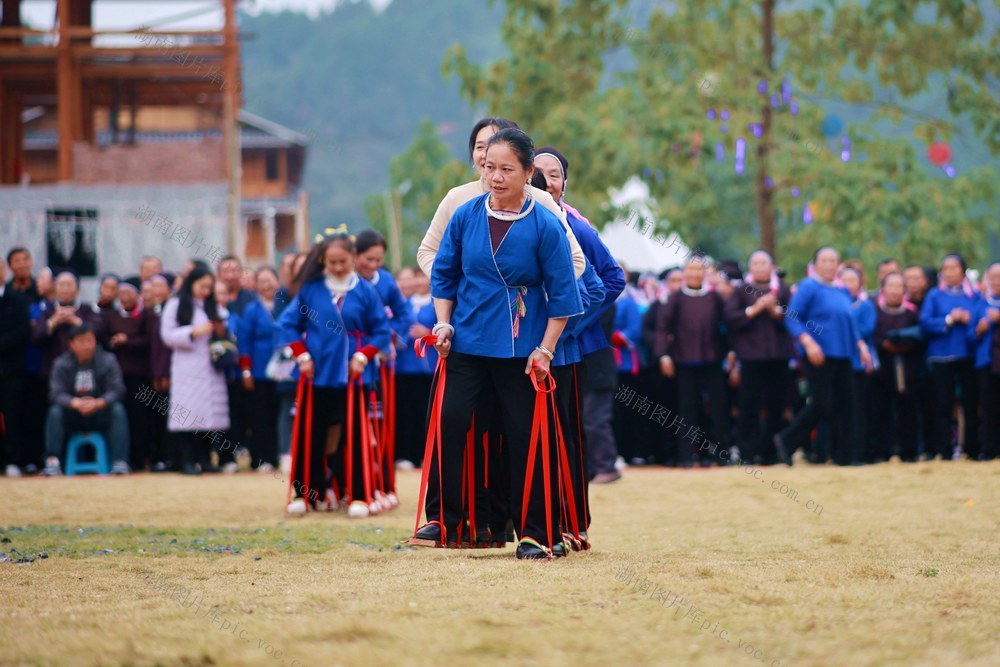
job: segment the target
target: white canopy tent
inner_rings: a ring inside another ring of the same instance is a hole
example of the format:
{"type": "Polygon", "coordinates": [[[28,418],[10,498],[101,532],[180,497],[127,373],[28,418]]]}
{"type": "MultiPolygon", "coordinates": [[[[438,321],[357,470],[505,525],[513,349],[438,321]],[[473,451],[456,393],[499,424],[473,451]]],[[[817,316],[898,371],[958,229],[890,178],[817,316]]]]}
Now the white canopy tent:
{"type": "Polygon", "coordinates": [[[617,208],[624,208],[628,213],[606,225],[599,235],[614,257],[625,266],[628,271],[649,272],[659,272],[666,268],[679,265],[692,254],[690,248],[684,244],[676,233],[664,234],[656,231],[656,219],[652,211],[649,187],[637,177],[633,176],[619,189],[613,189],[609,191],[613,205],[617,208]]]}

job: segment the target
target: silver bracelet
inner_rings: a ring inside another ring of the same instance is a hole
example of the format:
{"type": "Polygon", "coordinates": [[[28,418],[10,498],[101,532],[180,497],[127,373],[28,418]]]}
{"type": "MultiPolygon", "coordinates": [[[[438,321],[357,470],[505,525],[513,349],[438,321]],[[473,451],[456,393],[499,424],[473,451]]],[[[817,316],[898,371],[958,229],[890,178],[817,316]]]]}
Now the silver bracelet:
{"type": "Polygon", "coordinates": [[[299,363],[303,363],[313,360],[309,352],[305,352],[296,357],[296,361],[299,363]]]}
{"type": "Polygon", "coordinates": [[[454,338],[455,334],[455,330],[453,326],[449,323],[445,322],[439,322],[434,325],[432,330],[432,334],[437,335],[439,331],[443,328],[447,328],[450,332],[449,338],[454,338]]]}
{"type": "Polygon", "coordinates": [[[535,349],[541,352],[551,361],[554,359],[554,353],[546,348],[542,345],[538,345],[535,349]]]}

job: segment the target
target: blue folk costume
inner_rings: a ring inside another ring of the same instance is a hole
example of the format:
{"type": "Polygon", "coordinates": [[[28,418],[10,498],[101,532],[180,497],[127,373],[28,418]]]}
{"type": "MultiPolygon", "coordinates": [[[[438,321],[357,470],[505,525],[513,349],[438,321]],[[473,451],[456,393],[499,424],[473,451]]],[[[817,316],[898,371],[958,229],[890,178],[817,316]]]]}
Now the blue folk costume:
{"type": "Polygon", "coordinates": [[[441,478],[434,462],[424,462],[432,477],[425,508],[429,524],[417,532],[415,543],[434,545],[455,539],[464,519],[461,484],[466,442],[472,414],[485,387],[492,384],[497,394],[497,410],[503,418],[503,443],[510,466],[508,493],[510,511],[517,525],[524,516],[525,526],[520,538],[536,545],[548,539],[546,515],[559,517],[557,504],[546,507],[540,485],[535,487],[527,511],[522,515],[522,495],[524,490],[535,393],[525,369],[526,361],[542,340],[549,319],[573,317],[584,312],[575,276],[567,237],[559,220],[529,197],[518,215],[510,216],[489,210],[487,193],[459,207],[449,222],[434,262],[431,280],[433,298],[454,301],[450,323],[454,328],[441,413],[441,478]]]}
{"type": "Polygon", "coordinates": [[[520,219],[508,231],[495,253],[491,252],[490,232],[486,215],[486,203],[489,195],[483,195],[461,206],[450,221],[435,261],[432,276],[432,297],[456,301],[451,323],[456,331],[452,349],[459,353],[496,358],[527,358],[542,339],[549,318],[561,318],[581,314],[583,310],[574,276],[568,243],[558,219],[546,210],[535,206],[533,200],[528,201],[520,219]]]}
{"type": "MultiPolygon", "coordinates": [[[[277,323],[277,346],[290,348],[288,354],[294,359],[308,351],[314,365],[311,397],[313,421],[307,425],[305,416],[308,411],[303,404],[296,405],[299,415],[298,450],[291,453],[298,463],[291,481],[296,498],[306,498],[313,506],[325,501],[328,482],[326,477],[324,447],[329,428],[342,423],[344,418],[348,377],[348,360],[352,350],[341,313],[322,274],[304,284],[296,295],[282,312],[277,323]],[[304,480],[305,444],[307,430],[311,444],[309,462],[309,480],[304,480]]],[[[296,367],[292,376],[298,380],[300,370],[296,367]]],[[[307,392],[303,400],[310,400],[307,392]]]]}
{"type": "Polygon", "coordinates": [[[256,297],[245,309],[241,316],[230,315],[231,321],[235,316],[234,330],[240,355],[240,368],[245,373],[249,371],[254,381],[253,389],[249,397],[251,409],[249,417],[252,435],[247,444],[253,465],[258,468],[261,464],[276,465],[278,455],[278,429],[279,399],[276,382],[267,375],[268,365],[277,350],[278,328],[275,316],[276,305],[270,311],[260,298],[256,297]]]}
{"type": "Polygon", "coordinates": [[[403,341],[407,339],[409,330],[414,322],[412,313],[397,284],[391,273],[383,268],[379,268],[369,282],[376,290],[385,308],[389,308],[387,314],[390,319],[390,326],[398,341],[403,341]]]}
{"type": "Polygon", "coordinates": [[[976,320],[971,318],[968,324],[952,321],[950,316],[952,309],[961,308],[973,315],[979,310],[981,295],[973,290],[967,279],[960,286],[949,286],[942,282],[937,288],[931,289],[922,305],[919,323],[927,341],[926,358],[929,363],[935,400],[935,427],[932,440],[927,446],[927,459],[939,453],[944,461],[953,458],[954,452],[952,437],[952,412],[956,398],[960,402],[965,422],[965,435],[964,450],[973,460],[979,456],[979,384],[975,370],[975,351],[968,332],[975,329],[976,320]]]}

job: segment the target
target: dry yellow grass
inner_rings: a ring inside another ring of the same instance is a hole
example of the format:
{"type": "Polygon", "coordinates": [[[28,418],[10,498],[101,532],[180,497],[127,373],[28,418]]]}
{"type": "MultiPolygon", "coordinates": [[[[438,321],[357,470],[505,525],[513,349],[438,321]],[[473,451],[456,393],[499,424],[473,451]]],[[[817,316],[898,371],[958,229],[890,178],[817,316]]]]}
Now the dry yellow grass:
{"type": "Polygon", "coordinates": [[[138,475],[119,479],[80,478],[0,480],[2,551],[49,554],[30,564],[0,562],[0,665],[449,665],[519,664],[534,665],[1000,665],[1000,464],[938,463],[903,466],[766,468],[757,473],[736,468],[703,471],[629,470],[621,483],[593,489],[594,551],[553,563],[517,562],[511,549],[470,552],[395,549],[395,543],[412,529],[417,474],[399,475],[404,507],[388,515],[353,523],[339,513],[287,520],[280,513],[285,489],[279,480],[247,473],[227,478],[138,475]]]}

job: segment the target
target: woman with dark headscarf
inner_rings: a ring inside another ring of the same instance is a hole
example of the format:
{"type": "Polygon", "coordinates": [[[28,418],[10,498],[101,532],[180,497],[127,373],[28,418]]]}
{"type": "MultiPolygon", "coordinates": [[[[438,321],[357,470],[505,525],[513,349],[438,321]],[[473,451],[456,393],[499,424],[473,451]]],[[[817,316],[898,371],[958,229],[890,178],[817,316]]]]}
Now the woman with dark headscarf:
{"type": "Polygon", "coordinates": [[[724,315],[740,367],[739,415],[740,458],[748,462],[770,464],[776,461],[776,453],[773,448],[773,436],[780,430],[786,403],[789,380],[789,361],[794,353],[791,338],[784,324],[784,315],[791,297],[790,288],[778,277],[772,256],[762,249],[750,254],[748,262],[749,272],[725,303],[724,315]],[[766,431],[761,434],[759,414],[762,407],[766,410],[766,431]]]}
{"type": "Polygon", "coordinates": [[[432,271],[432,289],[438,321],[434,328],[438,353],[447,359],[447,377],[441,409],[441,459],[424,461],[431,474],[430,487],[440,486],[441,494],[428,496],[425,510],[429,522],[417,530],[412,543],[424,546],[443,546],[454,540],[464,521],[461,486],[464,453],[473,410],[486,387],[492,385],[503,420],[503,445],[510,475],[508,490],[511,514],[522,522],[517,558],[551,558],[553,545],[552,516],[558,529],[558,496],[546,498],[535,481],[543,481],[539,465],[528,479],[528,455],[535,398],[529,374],[540,381],[546,378],[567,318],[583,312],[565,230],[555,217],[537,205],[530,184],[534,148],[530,138],[519,130],[505,129],[490,138],[483,163],[490,190],[458,209],[448,224],[432,271]],[[522,509],[525,484],[534,489],[528,507],[522,509]]]}

